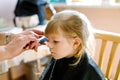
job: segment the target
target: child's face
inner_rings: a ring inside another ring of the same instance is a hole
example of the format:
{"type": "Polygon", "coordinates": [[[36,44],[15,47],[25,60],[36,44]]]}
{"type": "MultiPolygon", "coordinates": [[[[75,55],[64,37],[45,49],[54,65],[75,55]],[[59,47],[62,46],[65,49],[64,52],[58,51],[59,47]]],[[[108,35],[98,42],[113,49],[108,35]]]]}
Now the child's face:
{"type": "Polygon", "coordinates": [[[74,55],[73,51],[74,53],[74,38],[67,38],[64,36],[63,35],[60,31],[59,34],[51,35],[47,36],[48,38],[48,47],[50,48],[51,54],[55,59],[60,59],[66,57],[67,58],[68,56],[68,58],[73,56],[74,55]]]}

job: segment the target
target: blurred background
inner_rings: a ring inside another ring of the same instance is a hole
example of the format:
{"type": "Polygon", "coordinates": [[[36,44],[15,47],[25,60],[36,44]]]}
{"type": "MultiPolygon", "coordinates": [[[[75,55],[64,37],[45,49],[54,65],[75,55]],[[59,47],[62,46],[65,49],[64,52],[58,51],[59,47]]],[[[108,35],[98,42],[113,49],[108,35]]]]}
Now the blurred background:
{"type": "MultiPolygon", "coordinates": [[[[108,31],[118,33],[120,33],[120,0],[5,0],[0,0],[0,32],[5,32],[18,33],[23,31],[24,30],[31,29],[35,28],[36,29],[44,30],[52,15],[53,15],[57,12],[68,9],[72,10],[76,10],[85,14],[91,22],[94,28],[108,31]],[[25,14],[20,11],[16,7],[18,5],[18,1],[24,1],[29,3],[29,5],[24,5],[23,10],[27,11],[26,12],[25,14]],[[36,8],[36,3],[33,2],[35,1],[35,2],[39,1],[39,5],[37,5],[37,9],[33,9],[36,8]],[[18,13],[15,13],[15,10],[18,10],[18,13]],[[19,16],[19,11],[22,14],[20,15],[19,16]]],[[[50,52],[49,52],[47,47],[45,46],[41,47],[40,47],[38,53],[37,51],[37,55],[34,51],[27,51],[23,54],[13,59],[7,61],[7,66],[12,66],[8,68],[7,67],[7,72],[0,74],[0,80],[39,80],[39,78],[45,66],[49,60],[51,56],[49,56],[50,52]]],[[[95,58],[95,59],[97,63],[98,58],[98,54],[95,58]]],[[[116,52],[119,53],[120,53],[120,49],[116,52]]],[[[6,61],[4,62],[3,62],[6,66],[6,61]]],[[[1,38],[0,42],[3,40],[1,38]]],[[[120,57],[120,55],[118,55],[116,56],[120,57]]],[[[2,43],[0,43],[1,44],[2,46],[2,43]]]]}
{"type": "MultiPolygon", "coordinates": [[[[55,8],[56,12],[66,9],[72,9],[77,10],[81,12],[82,12],[87,15],[87,16],[90,20],[94,27],[97,28],[106,30],[114,32],[116,32],[120,33],[120,30],[118,29],[120,24],[119,22],[120,20],[120,0],[42,0],[47,2],[51,4],[53,4],[51,5],[55,8]]],[[[7,0],[0,0],[0,22],[1,24],[3,20],[4,21],[6,22],[3,24],[7,24],[7,26],[14,26],[13,20],[15,16],[14,12],[17,1],[18,0],[11,0],[13,1],[7,0]]],[[[53,14],[49,11],[48,6],[45,6],[46,12],[46,19],[48,19],[49,20],[52,15],[53,14]]]]}

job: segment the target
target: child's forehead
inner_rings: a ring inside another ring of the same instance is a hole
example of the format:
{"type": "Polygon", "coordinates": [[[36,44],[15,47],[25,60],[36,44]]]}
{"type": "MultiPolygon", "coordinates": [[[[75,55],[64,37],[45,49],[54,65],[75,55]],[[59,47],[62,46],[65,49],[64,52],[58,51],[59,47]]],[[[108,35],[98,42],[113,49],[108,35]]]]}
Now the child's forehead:
{"type": "Polygon", "coordinates": [[[58,31],[54,32],[53,32],[46,35],[47,36],[55,36],[53,37],[58,36],[63,36],[63,32],[61,31],[56,32],[58,31]]]}
{"type": "Polygon", "coordinates": [[[44,33],[47,35],[59,35],[64,33],[64,32],[60,27],[56,27],[56,28],[49,29],[44,33]]]}

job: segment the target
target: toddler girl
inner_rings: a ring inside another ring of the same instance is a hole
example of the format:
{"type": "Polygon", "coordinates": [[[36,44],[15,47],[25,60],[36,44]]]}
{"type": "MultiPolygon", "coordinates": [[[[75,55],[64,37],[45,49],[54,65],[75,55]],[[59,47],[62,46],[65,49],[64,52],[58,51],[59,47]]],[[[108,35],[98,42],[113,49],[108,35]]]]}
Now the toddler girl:
{"type": "Polygon", "coordinates": [[[45,35],[48,39],[48,46],[50,50],[52,57],[53,57],[48,64],[45,69],[40,79],[41,80],[105,80],[105,78],[101,71],[94,61],[92,59],[90,56],[93,54],[94,54],[94,46],[95,48],[94,41],[94,37],[92,32],[92,27],[89,21],[85,15],[79,12],[71,10],[66,10],[57,13],[52,17],[45,30],[45,35]]]}

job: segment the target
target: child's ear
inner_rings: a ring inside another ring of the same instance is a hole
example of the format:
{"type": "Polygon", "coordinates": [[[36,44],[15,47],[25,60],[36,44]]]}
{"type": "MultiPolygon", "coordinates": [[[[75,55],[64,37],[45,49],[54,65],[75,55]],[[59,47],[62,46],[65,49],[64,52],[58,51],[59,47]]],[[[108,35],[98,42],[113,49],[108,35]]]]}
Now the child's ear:
{"type": "Polygon", "coordinates": [[[74,42],[73,46],[75,50],[81,43],[81,42],[80,38],[76,37],[76,39],[75,37],[73,42],[74,42]]]}

